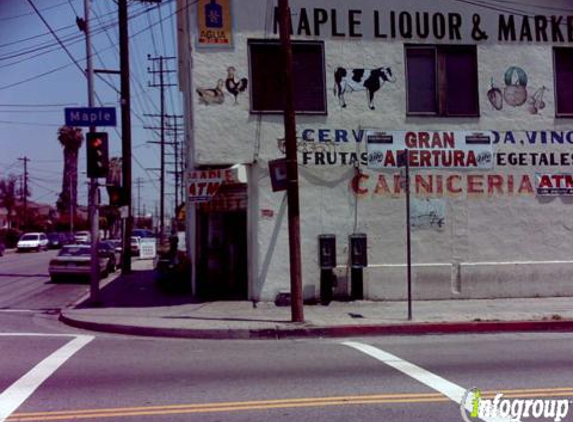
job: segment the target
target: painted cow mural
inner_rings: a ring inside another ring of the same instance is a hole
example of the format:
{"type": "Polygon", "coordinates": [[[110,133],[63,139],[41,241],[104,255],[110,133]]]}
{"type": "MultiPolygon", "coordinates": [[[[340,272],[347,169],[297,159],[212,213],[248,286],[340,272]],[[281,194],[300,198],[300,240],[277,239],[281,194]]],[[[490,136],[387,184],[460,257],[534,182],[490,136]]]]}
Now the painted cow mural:
{"type": "Polygon", "coordinates": [[[341,67],[337,67],[334,72],[334,78],[335,82],[334,89],[334,94],[338,97],[340,106],[344,108],[346,105],[344,98],[345,92],[363,91],[367,91],[368,107],[374,111],[375,107],[373,101],[374,95],[386,82],[395,83],[396,80],[390,67],[381,67],[373,69],[362,69],[358,68],[352,69],[348,69],[341,67]]]}

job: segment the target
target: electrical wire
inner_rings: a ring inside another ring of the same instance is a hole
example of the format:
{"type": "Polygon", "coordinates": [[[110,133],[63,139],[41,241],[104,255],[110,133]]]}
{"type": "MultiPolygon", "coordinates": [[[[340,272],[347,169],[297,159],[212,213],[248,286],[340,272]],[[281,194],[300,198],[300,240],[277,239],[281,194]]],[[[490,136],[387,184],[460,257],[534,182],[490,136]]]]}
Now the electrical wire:
{"type": "MultiPolygon", "coordinates": [[[[0,47],[4,47],[12,45],[17,44],[39,38],[52,35],[48,32],[43,33],[31,36],[17,40],[8,42],[6,43],[0,44],[0,47]]],[[[71,24],[54,30],[57,32],[60,32],[66,29],[73,28],[71,27],[76,27],[76,24],[71,24]]]]}
{"type": "MultiPolygon", "coordinates": [[[[77,65],[77,61],[76,63],[69,63],[65,65],[54,68],[42,73],[26,79],[21,81],[15,82],[4,86],[0,86],[0,90],[11,88],[51,74],[75,64],[77,65]]],[[[150,29],[152,27],[158,24],[160,22],[156,22],[151,25],[129,36],[129,40],[150,29]]],[[[187,8],[196,3],[196,0],[189,4],[179,9],[177,9],[176,13],[181,10],[187,8]]],[[[111,47],[107,48],[99,51],[108,51],[111,47]]],[[[175,0],[167,0],[166,3],[168,3],[175,0]]],[[[81,73],[84,73],[83,69],[81,73]]],[[[130,19],[134,18],[132,16],[130,19]]]]}
{"type": "Polygon", "coordinates": [[[54,104],[0,104],[0,107],[35,107],[33,108],[40,107],[56,107],[71,106],[75,106],[80,104],[78,103],[56,103],[54,104]]]}
{"type": "MultiPolygon", "coordinates": [[[[483,0],[478,1],[476,0],[451,0],[455,2],[466,4],[498,12],[515,14],[516,15],[526,17],[531,17],[535,15],[533,12],[525,12],[522,7],[545,9],[554,11],[571,12],[573,9],[560,8],[520,3],[515,1],[498,1],[495,3],[489,3],[483,0]],[[506,6],[498,5],[500,3],[513,4],[520,7],[506,6]]],[[[562,25],[566,25],[566,23],[562,23],[562,25]]]]}
{"type": "MultiPolygon", "coordinates": [[[[0,18],[0,21],[4,21],[16,19],[34,14],[34,12],[29,12],[21,14],[12,16],[11,16],[0,18]]],[[[62,2],[52,6],[41,9],[41,11],[45,11],[53,9],[61,6],[66,4],[66,2],[62,2]]]]}
{"type": "Polygon", "coordinates": [[[34,126],[52,126],[59,127],[62,125],[61,124],[41,123],[33,122],[13,121],[4,120],[0,120],[0,124],[6,124],[34,126]]]}

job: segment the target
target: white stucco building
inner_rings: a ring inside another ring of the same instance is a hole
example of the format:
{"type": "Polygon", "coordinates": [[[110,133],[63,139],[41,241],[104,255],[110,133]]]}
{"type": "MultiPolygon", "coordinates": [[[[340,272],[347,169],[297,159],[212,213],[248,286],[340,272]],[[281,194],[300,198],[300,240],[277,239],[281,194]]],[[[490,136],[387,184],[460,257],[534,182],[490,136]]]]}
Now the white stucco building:
{"type": "MultiPolygon", "coordinates": [[[[306,299],[319,296],[318,235],[336,234],[338,295],[349,293],[348,236],[353,233],[367,234],[369,266],[364,270],[364,297],[370,299],[397,299],[406,297],[406,199],[397,155],[407,147],[410,153],[413,294],[415,299],[547,296],[573,294],[573,216],[573,11],[569,0],[521,0],[514,2],[443,0],[358,0],[353,2],[330,0],[291,0],[299,168],[303,290],[306,299]]],[[[246,171],[240,183],[224,184],[209,203],[188,205],[189,241],[196,264],[195,290],[201,295],[223,298],[273,300],[278,292],[290,289],[286,203],[285,192],[272,192],[267,162],[284,156],[282,102],[281,68],[274,0],[178,0],[180,83],[185,99],[186,136],[191,167],[214,170],[241,163],[246,171]]]]}

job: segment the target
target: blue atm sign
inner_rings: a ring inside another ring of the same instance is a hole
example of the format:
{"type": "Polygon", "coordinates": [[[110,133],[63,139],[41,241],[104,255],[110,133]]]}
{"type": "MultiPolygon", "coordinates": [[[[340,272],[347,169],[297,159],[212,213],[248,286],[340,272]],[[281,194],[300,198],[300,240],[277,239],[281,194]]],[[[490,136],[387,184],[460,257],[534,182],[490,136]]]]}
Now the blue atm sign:
{"type": "Polygon", "coordinates": [[[114,107],[87,107],[85,108],[65,108],[65,125],[70,126],[116,126],[117,124],[116,115],[116,111],[114,107]]]}

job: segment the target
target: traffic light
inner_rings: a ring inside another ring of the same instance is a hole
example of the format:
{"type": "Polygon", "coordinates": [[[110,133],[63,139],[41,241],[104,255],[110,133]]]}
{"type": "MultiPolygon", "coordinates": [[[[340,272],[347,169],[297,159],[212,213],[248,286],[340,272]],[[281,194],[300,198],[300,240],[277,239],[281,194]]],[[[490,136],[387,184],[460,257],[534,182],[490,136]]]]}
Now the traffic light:
{"type": "Polygon", "coordinates": [[[104,132],[87,132],[87,175],[91,178],[98,178],[107,176],[109,166],[108,159],[108,133],[104,132]]]}
{"type": "Polygon", "coordinates": [[[109,205],[111,206],[118,207],[122,206],[127,205],[125,190],[121,187],[117,186],[107,186],[107,189],[109,197],[109,205]]]}

